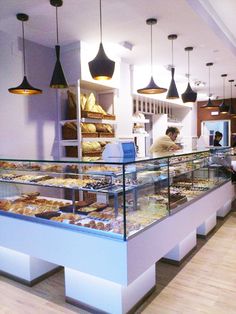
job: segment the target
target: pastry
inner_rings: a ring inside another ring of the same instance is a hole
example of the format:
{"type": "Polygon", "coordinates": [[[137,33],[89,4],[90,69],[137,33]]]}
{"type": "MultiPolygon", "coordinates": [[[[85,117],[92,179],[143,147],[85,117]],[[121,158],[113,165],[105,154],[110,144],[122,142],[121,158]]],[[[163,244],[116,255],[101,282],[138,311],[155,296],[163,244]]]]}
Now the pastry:
{"type": "Polygon", "coordinates": [[[107,207],[108,205],[104,203],[95,202],[97,203],[93,203],[92,206],[93,207],[97,208],[98,209],[103,209],[107,207]]]}

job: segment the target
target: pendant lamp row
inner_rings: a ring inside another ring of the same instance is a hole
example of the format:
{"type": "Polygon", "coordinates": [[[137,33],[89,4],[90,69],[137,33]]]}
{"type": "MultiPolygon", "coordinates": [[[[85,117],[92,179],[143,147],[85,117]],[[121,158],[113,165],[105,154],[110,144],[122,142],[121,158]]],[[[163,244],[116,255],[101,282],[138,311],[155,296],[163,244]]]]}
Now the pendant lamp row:
{"type": "Polygon", "coordinates": [[[208,67],[209,83],[209,87],[208,85],[209,91],[209,97],[208,101],[205,105],[201,106],[201,108],[209,110],[214,110],[219,109],[219,113],[222,114],[228,114],[232,117],[230,118],[236,118],[236,111],[233,105],[232,92],[232,85],[234,81],[233,79],[227,81],[230,83],[230,89],[231,93],[230,104],[227,104],[225,98],[225,79],[227,76],[227,74],[222,74],[221,76],[223,79],[223,100],[221,104],[219,106],[218,104],[211,101],[210,96],[211,98],[210,87],[210,67],[213,66],[213,63],[207,63],[206,66],[208,67]]]}
{"type": "MultiPolygon", "coordinates": [[[[145,87],[137,90],[138,93],[143,94],[158,94],[166,92],[167,90],[166,88],[160,87],[155,83],[153,76],[153,51],[152,40],[153,42],[152,33],[152,26],[156,24],[158,19],[154,18],[150,18],[146,20],[146,25],[150,25],[151,35],[151,41],[150,39],[151,45],[151,67],[150,65],[151,71],[151,78],[149,84],[145,87]]],[[[169,88],[166,97],[168,99],[175,99],[179,98],[179,96],[174,78],[175,70],[174,62],[173,43],[174,40],[178,38],[176,34],[170,34],[168,37],[169,40],[171,40],[171,55],[172,59],[171,70],[171,80],[169,88]]],[[[193,50],[193,47],[186,47],[185,49],[188,53],[188,83],[186,91],[181,95],[182,99],[184,103],[189,102],[195,102],[197,98],[197,93],[193,91],[190,85],[190,73],[189,68],[190,70],[189,61],[189,52],[193,50]]]]}
{"type": "MultiPolygon", "coordinates": [[[[88,63],[91,76],[96,80],[108,80],[112,78],[115,67],[115,62],[109,59],[106,54],[103,45],[102,14],[102,0],[99,0],[99,19],[100,41],[98,53],[95,58],[88,63]]],[[[64,74],[60,59],[59,31],[58,14],[58,8],[63,5],[63,0],[49,0],[51,5],[56,8],[56,43],[55,47],[56,57],[56,61],[50,85],[51,88],[59,89],[68,87],[68,84],[64,74]]],[[[24,23],[29,20],[29,15],[22,13],[18,13],[16,16],[18,20],[22,23],[23,71],[24,74],[22,83],[19,86],[8,89],[10,93],[16,94],[29,95],[41,94],[42,90],[34,87],[29,83],[26,74],[25,47],[25,38],[24,23]]],[[[153,76],[153,26],[158,23],[156,18],[150,18],[146,20],[146,24],[150,27],[150,70],[151,76],[149,84],[145,87],[137,90],[138,93],[143,94],[158,94],[166,92],[168,90],[163,87],[159,87],[155,82],[153,76]]],[[[205,64],[208,68],[209,82],[209,98],[207,104],[203,105],[202,108],[209,109],[219,108],[220,114],[226,114],[228,113],[236,117],[236,112],[234,109],[232,102],[232,84],[235,80],[228,80],[231,84],[231,101],[230,105],[226,104],[225,99],[225,78],[228,74],[222,74],[223,82],[223,101],[219,106],[211,101],[210,96],[210,69],[213,65],[213,62],[205,64]]],[[[175,73],[174,58],[174,53],[173,42],[179,37],[175,34],[170,34],[167,39],[171,41],[171,82],[166,97],[168,99],[177,99],[179,96],[174,77],[175,73]]],[[[183,102],[195,102],[197,98],[197,93],[193,91],[190,85],[190,53],[193,49],[193,47],[187,47],[184,49],[188,55],[188,74],[187,72],[188,82],[185,92],[181,96],[183,102]]]]}

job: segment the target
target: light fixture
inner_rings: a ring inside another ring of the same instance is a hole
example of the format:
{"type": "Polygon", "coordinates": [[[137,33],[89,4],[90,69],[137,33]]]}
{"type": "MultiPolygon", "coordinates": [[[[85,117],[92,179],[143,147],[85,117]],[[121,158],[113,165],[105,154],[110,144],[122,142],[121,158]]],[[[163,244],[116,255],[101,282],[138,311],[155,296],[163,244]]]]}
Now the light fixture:
{"type": "Polygon", "coordinates": [[[232,83],[235,81],[232,79],[228,81],[231,85],[230,84],[231,96],[230,104],[229,113],[231,116],[231,118],[236,118],[236,111],[234,105],[233,107],[232,92],[232,83]]]}
{"type": "Polygon", "coordinates": [[[100,16],[100,43],[98,52],[95,58],[88,63],[89,65],[89,69],[92,77],[96,80],[108,80],[112,78],[114,72],[115,66],[115,62],[109,59],[106,54],[103,47],[102,40],[102,15],[101,0],[99,0],[100,16]]]}
{"type": "Polygon", "coordinates": [[[186,47],[185,50],[188,54],[188,75],[187,73],[188,79],[188,83],[187,87],[185,91],[181,96],[183,103],[190,102],[195,102],[197,98],[197,93],[193,91],[190,85],[190,59],[189,54],[193,49],[193,47],[186,47]]]}
{"type": "Polygon", "coordinates": [[[209,87],[209,98],[207,103],[200,108],[203,108],[209,110],[218,108],[218,105],[212,102],[210,98],[210,94],[211,96],[210,91],[210,67],[213,66],[213,63],[206,63],[206,65],[208,68],[209,84],[208,89],[209,87]]]}
{"type": "Polygon", "coordinates": [[[67,88],[68,86],[62,67],[60,60],[60,47],[59,43],[58,26],[58,7],[60,7],[63,5],[63,1],[61,0],[50,0],[50,4],[55,7],[56,7],[56,27],[57,43],[55,47],[56,55],[56,62],[53,73],[52,78],[50,83],[50,87],[53,88],[61,89],[63,88],[67,88]]]}
{"type": "Polygon", "coordinates": [[[219,112],[222,114],[227,114],[229,111],[229,106],[225,101],[225,77],[227,77],[227,74],[222,74],[221,76],[223,79],[223,100],[221,104],[219,106],[219,112]]]}
{"type": "Polygon", "coordinates": [[[22,22],[22,33],[23,53],[23,65],[24,75],[22,83],[19,86],[11,88],[8,89],[9,92],[15,94],[28,95],[41,94],[42,92],[42,90],[36,88],[30,85],[27,79],[26,74],[25,52],[25,47],[24,28],[24,22],[28,21],[29,18],[28,15],[27,15],[23,13],[18,13],[16,16],[18,20],[22,22]]]}
{"type": "Polygon", "coordinates": [[[173,52],[173,41],[178,38],[176,34],[172,34],[168,36],[168,39],[171,40],[171,53],[172,57],[171,72],[171,81],[167,94],[166,99],[175,99],[179,98],[179,95],[177,90],[176,85],[174,78],[175,68],[174,69],[173,52]]]}
{"type": "Polygon", "coordinates": [[[165,88],[160,87],[154,82],[153,75],[153,65],[152,48],[152,26],[156,24],[157,23],[157,19],[155,18],[150,18],[146,20],[146,24],[149,25],[150,25],[151,31],[151,78],[149,84],[144,88],[138,89],[137,92],[141,94],[158,94],[166,92],[168,90],[165,88]]]}

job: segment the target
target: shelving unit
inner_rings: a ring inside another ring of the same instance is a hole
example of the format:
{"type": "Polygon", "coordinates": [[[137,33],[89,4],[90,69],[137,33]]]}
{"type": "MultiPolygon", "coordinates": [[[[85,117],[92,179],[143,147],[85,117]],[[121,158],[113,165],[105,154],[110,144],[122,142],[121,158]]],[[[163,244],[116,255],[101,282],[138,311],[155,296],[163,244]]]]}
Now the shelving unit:
{"type": "Polygon", "coordinates": [[[74,93],[76,96],[76,105],[74,117],[73,119],[65,119],[66,115],[67,108],[67,96],[62,94],[60,98],[61,100],[61,111],[59,117],[59,155],[61,160],[66,160],[72,157],[77,158],[81,160],[83,156],[97,157],[101,156],[102,149],[101,147],[100,153],[95,151],[90,153],[83,153],[82,148],[82,143],[89,142],[104,142],[110,142],[115,140],[116,132],[116,127],[117,123],[114,119],[94,118],[88,118],[82,117],[82,112],[81,108],[80,99],[81,94],[88,96],[91,92],[94,94],[96,99],[96,103],[100,104],[105,111],[110,115],[115,115],[115,110],[117,99],[117,93],[116,89],[111,89],[110,87],[104,86],[100,84],[79,80],[77,86],[73,86],[69,88],[69,91],[74,93]],[[92,132],[90,137],[88,132],[84,137],[81,128],[81,123],[95,124],[108,124],[112,126],[114,132],[114,136],[111,132],[108,137],[104,131],[104,137],[102,133],[98,132],[95,137],[92,132]],[[77,132],[74,129],[74,134],[72,139],[63,139],[62,129],[66,126],[67,123],[73,123],[76,127],[77,132]]]}

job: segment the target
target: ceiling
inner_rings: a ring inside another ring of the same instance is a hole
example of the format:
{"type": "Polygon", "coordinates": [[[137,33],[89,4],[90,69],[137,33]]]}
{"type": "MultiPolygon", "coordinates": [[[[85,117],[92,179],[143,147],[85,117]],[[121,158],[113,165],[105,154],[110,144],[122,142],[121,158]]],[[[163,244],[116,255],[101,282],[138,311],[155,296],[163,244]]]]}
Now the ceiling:
{"type": "MultiPolygon", "coordinates": [[[[236,85],[236,25],[235,20],[236,0],[107,0],[102,0],[103,30],[103,40],[105,48],[110,43],[116,44],[127,42],[133,45],[132,50],[122,48],[117,50],[121,57],[127,62],[134,65],[147,66],[147,72],[150,67],[150,29],[145,22],[147,18],[154,17],[158,19],[157,25],[153,26],[153,62],[165,68],[171,63],[171,42],[166,38],[170,34],[177,34],[178,38],[174,42],[174,64],[176,68],[176,82],[186,85],[187,61],[187,55],[183,48],[193,45],[194,49],[190,54],[190,63],[191,83],[199,93],[198,99],[207,99],[208,89],[208,69],[205,64],[209,62],[215,63],[211,69],[211,92],[214,98],[222,98],[223,91],[221,74],[227,73],[226,88],[226,97],[230,98],[230,88],[229,79],[235,79],[236,85]],[[206,86],[201,86],[202,81],[206,86]]],[[[25,38],[53,48],[56,40],[55,27],[55,8],[50,5],[49,0],[0,0],[1,9],[0,14],[0,30],[9,33],[15,33],[21,36],[21,29],[15,15],[19,13],[26,13],[30,16],[25,31],[25,38]]],[[[63,6],[58,9],[59,19],[59,39],[61,46],[81,40],[91,44],[99,44],[99,0],[64,0],[63,6]]],[[[233,84],[233,96],[236,97],[236,88],[233,84]]],[[[158,76],[153,75],[158,82],[158,76]]]]}

